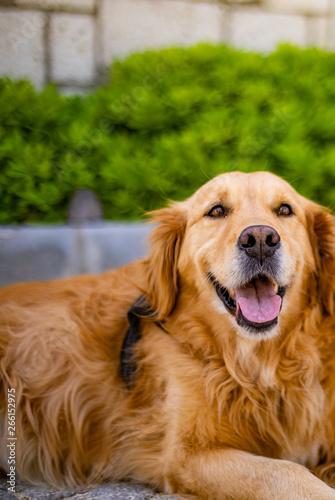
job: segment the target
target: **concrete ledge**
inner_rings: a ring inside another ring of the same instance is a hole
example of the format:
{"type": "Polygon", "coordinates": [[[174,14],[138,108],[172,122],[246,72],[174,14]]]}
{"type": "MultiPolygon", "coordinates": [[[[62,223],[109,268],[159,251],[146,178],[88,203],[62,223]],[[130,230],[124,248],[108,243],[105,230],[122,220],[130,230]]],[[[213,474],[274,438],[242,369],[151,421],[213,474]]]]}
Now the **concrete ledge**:
{"type": "Polygon", "coordinates": [[[0,286],[26,281],[43,281],[69,277],[79,274],[90,273],[97,274],[109,269],[119,267],[135,259],[145,256],[148,251],[147,237],[153,226],[142,223],[120,223],[98,222],[75,227],[63,225],[55,226],[51,225],[35,226],[0,226],[0,286]]]}

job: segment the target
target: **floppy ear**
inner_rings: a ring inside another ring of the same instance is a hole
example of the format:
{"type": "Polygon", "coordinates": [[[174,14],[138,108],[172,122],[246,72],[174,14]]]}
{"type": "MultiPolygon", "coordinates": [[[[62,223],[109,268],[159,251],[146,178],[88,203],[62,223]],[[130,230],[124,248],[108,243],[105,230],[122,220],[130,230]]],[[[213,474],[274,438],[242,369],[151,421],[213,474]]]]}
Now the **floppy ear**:
{"type": "Polygon", "coordinates": [[[152,232],[150,237],[151,249],[147,262],[149,277],[149,288],[147,296],[151,305],[155,310],[156,314],[156,318],[160,320],[169,315],[173,308],[177,297],[178,289],[178,280],[177,263],[186,226],[186,215],[181,203],[175,203],[169,207],[148,213],[152,218],[152,223],[158,223],[158,225],[152,232]]]}
{"type": "Polygon", "coordinates": [[[335,280],[335,217],[322,207],[313,204],[313,209],[308,215],[308,219],[310,235],[313,250],[317,268],[318,291],[321,301],[326,313],[330,315],[334,314],[335,280]]]}

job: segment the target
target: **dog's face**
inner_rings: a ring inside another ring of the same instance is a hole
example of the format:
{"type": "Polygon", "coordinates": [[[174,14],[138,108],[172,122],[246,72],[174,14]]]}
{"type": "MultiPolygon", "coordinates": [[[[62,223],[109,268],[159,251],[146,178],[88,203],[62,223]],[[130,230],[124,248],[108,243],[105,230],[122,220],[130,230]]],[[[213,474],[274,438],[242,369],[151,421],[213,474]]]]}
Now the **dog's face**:
{"type": "Polygon", "coordinates": [[[290,300],[290,289],[302,288],[303,266],[315,267],[313,254],[307,230],[306,210],[299,195],[285,182],[275,176],[265,173],[245,174],[236,172],[217,177],[201,188],[189,201],[187,226],[179,262],[180,273],[185,276],[192,267],[197,289],[209,288],[213,296],[211,303],[224,314],[229,314],[241,333],[272,335],[275,331],[281,311],[290,300]]]}
{"type": "MultiPolygon", "coordinates": [[[[174,276],[174,288],[187,287],[189,295],[193,288],[194,297],[202,297],[208,315],[212,311],[223,315],[238,332],[247,337],[262,339],[273,336],[280,329],[281,317],[299,316],[299,312],[310,299],[310,286],[315,284],[315,277],[321,272],[322,260],[329,260],[333,227],[333,218],[318,206],[301,196],[287,183],[273,174],[262,172],[248,174],[234,172],[221,175],[210,181],[201,188],[189,199],[170,208],[170,217],[175,214],[173,259],[174,263],[170,271],[174,276]]],[[[172,258],[165,254],[166,261],[172,258]]]]}

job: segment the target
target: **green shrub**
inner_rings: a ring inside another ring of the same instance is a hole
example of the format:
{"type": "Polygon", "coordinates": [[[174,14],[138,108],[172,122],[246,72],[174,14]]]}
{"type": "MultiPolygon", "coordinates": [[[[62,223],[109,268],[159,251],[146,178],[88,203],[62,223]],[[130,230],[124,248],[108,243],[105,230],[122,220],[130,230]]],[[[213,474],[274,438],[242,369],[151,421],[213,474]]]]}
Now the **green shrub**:
{"type": "Polygon", "coordinates": [[[284,46],[268,56],[240,52],[223,46],[200,45],[189,49],[169,49],[130,56],[126,61],[114,63],[111,73],[110,83],[86,97],[61,97],[52,86],[38,94],[28,82],[0,81],[0,223],[40,221],[49,222],[64,220],[69,199],[77,188],[87,188],[95,191],[103,203],[105,217],[111,219],[137,219],[146,211],[162,206],[169,199],[184,199],[208,179],[220,173],[233,170],[251,171],[269,170],[287,179],[302,194],[325,205],[334,205],[335,195],[335,55],[314,49],[302,50],[284,46]]]}

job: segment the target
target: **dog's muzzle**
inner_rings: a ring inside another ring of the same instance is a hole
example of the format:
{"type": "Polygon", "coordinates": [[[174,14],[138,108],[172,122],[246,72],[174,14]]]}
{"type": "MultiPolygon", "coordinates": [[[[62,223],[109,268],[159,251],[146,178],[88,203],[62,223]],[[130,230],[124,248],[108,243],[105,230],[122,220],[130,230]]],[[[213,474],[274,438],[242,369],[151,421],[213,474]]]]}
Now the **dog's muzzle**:
{"type": "Polygon", "coordinates": [[[268,226],[260,225],[248,227],[242,231],[237,243],[239,251],[238,259],[241,279],[240,283],[232,289],[225,287],[210,272],[210,278],[215,287],[218,296],[229,312],[235,316],[238,324],[256,332],[269,330],[277,324],[286,287],[278,285],[279,262],[278,251],[281,245],[280,237],[276,230],[268,226]]]}

